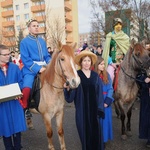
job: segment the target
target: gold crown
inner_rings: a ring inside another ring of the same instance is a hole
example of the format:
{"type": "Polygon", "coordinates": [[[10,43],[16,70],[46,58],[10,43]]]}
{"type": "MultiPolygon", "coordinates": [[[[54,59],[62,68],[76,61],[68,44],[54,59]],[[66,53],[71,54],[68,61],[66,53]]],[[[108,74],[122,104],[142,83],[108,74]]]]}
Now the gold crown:
{"type": "Polygon", "coordinates": [[[38,21],[34,18],[30,19],[26,24],[28,28],[29,26],[31,23],[31,22],[36,21],[38,21]]]}

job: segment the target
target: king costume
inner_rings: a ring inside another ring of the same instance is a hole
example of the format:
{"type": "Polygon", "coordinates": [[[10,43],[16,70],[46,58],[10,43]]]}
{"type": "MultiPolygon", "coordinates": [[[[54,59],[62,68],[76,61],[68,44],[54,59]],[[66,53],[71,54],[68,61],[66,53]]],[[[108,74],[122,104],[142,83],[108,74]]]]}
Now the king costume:
{"type": "MultiPolygon", "coordinates": [[[[19,100],[12,99],[12,100],[0,103],[0,136],[10,137],[11,136],[16,133],[24,131],[26,131],[26,124],[23,109],[19,102],[19,100]]],[[[8,63],[7,65],[8,65],[7,71],[7,75],[5,76],[1,68],[0,71],[0,86],[2,86],[14,83],[18,83],[21,89],[22,87],[22,77],[21,72],[18,66],[12,63],[8,63]]]]}
{"type": "Polygon", "coordinates": [[[91,70],[91,74],[90,78],[87,78],[85,74],[80,70],[79,69],[78,74],[81,80],[81,84],[79,85],[77,89],[72,90],[68,91],[65,88],[64,94],[65,92],[65,97],[66,101],[70,103],[74,100],[74,102],[76,110],[75,116],[76,120],[76,124],[79,135],[82,145],[82,150],[103,150],[103,142],[102,125],[99,121],[100,118],[104,118],[104,102],[102,92],[102,82],[98,75],[98,74],[91,70]]]}
{"type": "Polygon", "coordinates": [[[23,69],[22,67],[23,79],[23,88],[26,87],[32,88],[32,83],[33,85],[34,78],[42,67],[42,66],[46,66],[50,61],[51,59],[51,57],[48,52],[46,44],[44,40],[38,36],[33,36],[29,34],[28,36],[21,41],[20,45],[21,59],[24,65],[23,69]]]}

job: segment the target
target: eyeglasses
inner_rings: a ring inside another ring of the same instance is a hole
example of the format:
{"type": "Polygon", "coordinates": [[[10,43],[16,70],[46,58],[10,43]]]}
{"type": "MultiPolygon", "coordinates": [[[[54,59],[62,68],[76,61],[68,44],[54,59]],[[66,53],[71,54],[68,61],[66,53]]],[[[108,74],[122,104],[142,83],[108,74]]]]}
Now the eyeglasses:
{"type": "Polygon", "coordinates": [[[12,54],[10,53],[8,54],[0,54],[0,55],[5,56],[10,56],[12,54]]]}

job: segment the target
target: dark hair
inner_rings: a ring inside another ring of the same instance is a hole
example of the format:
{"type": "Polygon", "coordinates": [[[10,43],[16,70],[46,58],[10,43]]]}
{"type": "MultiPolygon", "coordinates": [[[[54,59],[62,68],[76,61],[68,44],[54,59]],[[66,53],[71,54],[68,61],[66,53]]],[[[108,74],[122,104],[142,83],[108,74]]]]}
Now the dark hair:
{"type": "Polygon", "coordinates": [[[97,48],[102,48],[102,45],[98,45],[97,48]]]}
{"type": "Polygon", "coordinates": [[[6,45],[0,44],[0,50],[7,49],[9,49],[6,45]]]}

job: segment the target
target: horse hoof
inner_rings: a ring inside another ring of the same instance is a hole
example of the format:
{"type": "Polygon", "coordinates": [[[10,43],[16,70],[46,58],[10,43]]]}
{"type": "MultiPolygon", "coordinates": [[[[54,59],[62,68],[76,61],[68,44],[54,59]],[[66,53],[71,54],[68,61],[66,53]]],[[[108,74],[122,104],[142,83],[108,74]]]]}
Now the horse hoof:
{"type": "Polygon", "coordinates": [[[35,130],[34,126],[30,126],[32,127],[28,127],[29,130],[35,130]]]}
{"type": "Polygon", "coordinates": [[[127,139],[127,135],[122,135],[121,138],[122,140],[126,140],[127,139]]]}
{"type": "Polygon", "coordinates": [[[54,146],[48,146],[48,149],[51,150],[55,150],[54,146]]]}
{"type": "Polygon", "coordinates": [[[127,136],[131,137],[132,136],[132,132],[130,131],[128,131],[126,132],[127,136]]]}

